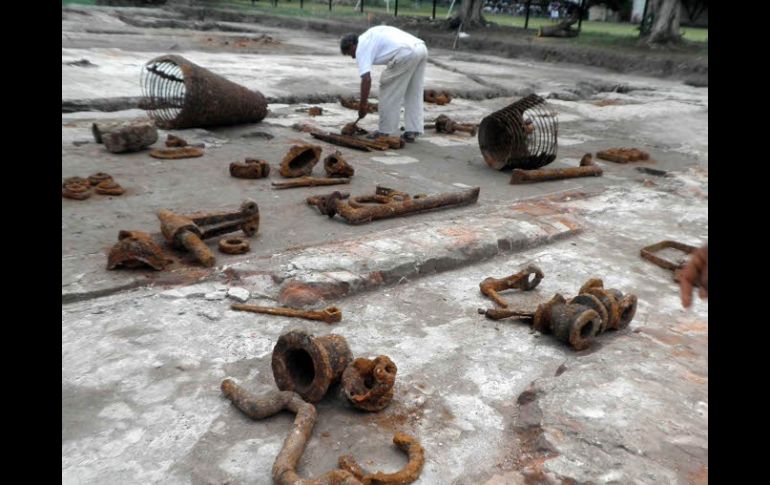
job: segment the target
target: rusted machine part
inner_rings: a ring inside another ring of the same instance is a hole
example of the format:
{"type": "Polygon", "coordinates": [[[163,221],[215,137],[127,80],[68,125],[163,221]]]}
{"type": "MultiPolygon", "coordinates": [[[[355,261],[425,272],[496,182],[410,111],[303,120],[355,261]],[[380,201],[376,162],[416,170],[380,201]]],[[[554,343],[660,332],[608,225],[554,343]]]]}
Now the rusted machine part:
{"type": "Polygon", "coordinates": [[[208,239],[241,230],[247,236],[252,236],[258,232],[260,219],[258,206],[255,201],[248,199],[241,203],[239,210],[235,211],[207,212],[199,212],[184,216],[192,220],[202,231],[201,239],[208,239]]]}
{"type": "Polygon", "coordinates": [[[190,146],[185,146],[185,147],[161,149],[154,149],[149,152],[150,156],[161,159],[180,159],[200,157],[204,154],[204,150],[202,148],[190,146]]]}
{"type": "Polygon", "coordinates": [[[161,230],[168,243],[173,246],[185,248],[192,253],[200,263],[207,267],[213,266],[215,262],[215,257],[208,247],[202,240],[202,234],[199,228],[191,219],[174,213],[166,209],[162,209],[156,213],[161,222],[161,230]]]}
{"type": "Polygon", "coordinates": [[[531,170],[517,169],[513,169],[510,184],[517,184],[574,178],[593,176],[601,176],[603,172],[602,168],[593,162],[591,154],[586,154],[581,160],[579,167],[575,167],[552,169],[537,169],[531,170]]]}
{"type": "Polygon", "coordinates": [[[393,442],[398,448],[407,453],[408,457],[408,463],[400,471],[393,473],[378,472],[374,473],[368,472],[362,469],[362,468],[351,455],[344,455],[339,458],[339,467],[351,473],[364,484],[369,485],[401,485],[415,482],[419,477],[425,461],[424,453],[424,449],[415,438],[404,433],[399,432],[394,435],[393,442]]]}
{"type": "Polygon", "coordinates": [[[254,179],[267,178],[270,172],[270,166],[267,161],[248,158],[246,158],[244,162],[232,162],[229,167],[230,175],[237,178],[254,179]]]}
{"type": "Polygon", "coordinates": [[[273,465],[272,472],[273,483],[280,485],[361,485],[360,481],[351,473],[345,470],[334,470],[325,474],[317,479],[303,479],[296,473],[296,468],[314,428],[317,413],[314,405],[304,401],[301,396],[294,392],[286,391],[272,391],[262,396],[253,395],[245,390],[230,379],[225,379],[221,385],[222,392],[238,409],[252,419],[259,420],[272,416],[283,410],[287,410],[296,414],[294,422],[273,465]]]}
{"type": "Polygon", "coordinates": [[[372,360],[365,358],[357,358],[348,365],[343,372],[341,380],[345,395],[354,407],[367,411],[378,411],[383,409],[389,404],[393,397],[393,388],[397,371],[397,367],[389,357],[381,355],[372,360]]]}
{"type": "Polygon", "coordinates": [[[467,133],[474,137],[477,133],[477,126],[473,124],[465,124],[457,122],[445,115],[440,115],[435,119],[434,124],[435,130],[438,132],[450,134],[454,133],[455,131],[459,131],[467,133]]]}
{"type": "MultiPolygon", "coordinates": [[[[358,111],[360,107],[360,101],[350,98],[340,97],[340,104],[345,107],[353,110],[358,111]]],[[[368,103],[367,113],[374,113],[378,111],[378,103],[368,103]]]]}
{"type": "Polygon", "coordinates": [[[382,142],[374,140],[366,140],[347,135],[342,135],[315,131],[310,133],[314,138],[333,144],[344,147],[356,149],[368,152],[374,150],[387,150],[391,146],[386,142],[382,142]]]}
{"type": "Polygon", "coordinates": [[[579,295],[591,295],[597,298],[607,310],[607,319],[603,329],[610,329],[617,330],[627,327],[634,318],[637,307],[637,297],[632,294],[625,295],[616,289],[605,289],[602,280],[597,278],[591,278],[580,288],[579,295]]]}
{"type": "Polygon", "coordinates": [[[311,196],[306,199],[307,204],[317,207],[322,215],[326,215],[331,218],[337,213],[337,205],[338,201],[349,198],[349,194],[337,191],[324,195],[311,196]]]}
{"type": "Polygon", "coordinates": [[[350,183],[350,179],[337,177],[333,178],[311,177],[301,177],[289,181],[281,182],[272,182],[271,186],[275,189],[284,189],[302,187],[326,186],[333,185],[346,184],[350,183]]]}
{"type": "Polygon", "coordinates": [[[75,184],[89,186],[91,185],[89,180],[85,178],[77,176],[72,176],[74,177],[69,177],[64,179],[62,182],[62,188],[70,184],[75,184]]]}
{"type": "Polygon", "coordinates": [[[641,150],[634,148],[611,148],[597,152],[597,157],[604,160],[619,163],[626,163],[643,160],[642,161],[649,159],[649,154],[641,150]]]}
{"type": "Polygon", "coordinates": [[[498,293],[504,291],[512,289],[519,289],[523,291],[529,291],[537,287],[544,276],[543,272],[536,265],[529,265],[524,269],[512,275],[498,279],[490,277],[484,279],[479,285],[481,293],[493,300],[497,304],[503,308],[507,308],[508,304],[502,299],[498,293]]]}
{"type": "Polygon", "coordinates": [[[437,104],[440,105],[448,104],[452,99],[451,93],[444,91],[438,92],[429,88],[424,91],[424,102],[437,104]]]}
{"type": "Polygon", "coordinates": [[[98,172],[88,176],[88,183],[93,186],[97,186],[102,182],[108,180],[112,180],[113,178],[112,176],[106,173],[102,172],[98,172]]]}
{"type": "Polygon", "coordinates": [[[589,347],[602,325],[601,318],[597,312],[586,306],[575,304],[568,304],[561,295],[557,294],[550,300],[538,306],[534,316],[533,328],[543,333],[553,333],[556,338],[570,345],[577,350],[582,350],[589,347]]]}
{"type": "MultiPolygon", "coordinates": [[[[472,204],[477,201],[480,189],[478,187],[459,192],[418,196],[400,201],[392,198],[386,203],[367,204],[361,207],[355,207],[341,200],[335,200],[335,212],[351,224],[362,224],[376,220],[418,213],[431,210],[472,204]]],[[[385,188],[377,187],[379,193],[385,188]]]]}
{"type": "Polygon", "coordinates": [[[307,111],[309,116],[318,116],[322,115],[323,111],[321,107],[310,107],[307,111]]]}
{"type": "Polygon", "coordinates": [[[499,320],[512,317],[523,320],[530,321],[534,319],[535,314],[534,312],[519,310],[514,310],[506,308],[491,308],[487,309],[479,308],[477,313],[485,315],[488,319],[495,320],[499,320]]]}
{"type": "Polygon", "coordinates": [[[315,337],[303,331],[294,330],[280,336],[273,350],[272,357],[272,367],[274,378],[279,389],[286,391],[293,391],[297,393],[308,402],[316,402],[323,398],[331,384],[339,380],[344,370],[353,359],[352,354],[344,337],[333,334],[320,337],[315,337]]]}
{"type": "Polygon", "coordinates": [[[304,145],[295,145],[291,147],[284,157],[280,165],[280,174],[285,177],[289,178],[307,176],[311,174],[314,166],[319,160],[322,149],[320,146],[303,144],[304,145]]]}
{"type": "Polygon", "coordinates": [[[642,248],[640,252],[641,257],[664,269],[667,269],[675,272],[683,268],[686,263],[686,259],[683,259],[677,262],[673,262],[657,256],[655,253],[664,249],[676,249],[688,255],[695,251],[697,248],[693,246],[671,240],[665,240],[642,248]]]}
{"type": "Polygon", "coordinates": [[[219,240],[218,245],[220,252],[227,254],[244,254],[250,250],[250,244],[248,240],[242,237],[234,237],[226,237],[219,240]]]}
{"type": "Polygon", "coordinates": [[[341,152],[338,150],[324,158],[323,162],[325,171],[328,177],[344,177],[348,178],[353,176],[355,171],[353,167],[348,164],[341,152]]]}
{"type": "Polygon", "coordinates": [[[72,199],[77,200],[83,200],[87,199],[92,196],[92,192],[90,186],[91,185],[87,183],[70,182],[63,185],[62,192],[63,197],[72,199]]]}
{"type": "Polygon", "coordinates": [[[609,323],[609,312],[603,303],[594,295],[586,293],[582,293],[570,300],[568,303],[582,305],[592,309],[597,312],[601,321],[601,325],[597,332],[599,334],[607,330],[609,323]]]}
{"type": "Polygon", "coordinates": [[[248,89],[189,61],[183,57],[176,55],[165,55],[153,59],[147,62],[142,70],[141,85],[144,97],[143,106],[160,127],[166,129],[176,129],[260,122],[267,115],[267,101],[260,92],[248,89]]]}
{"type": "Polygon", "coordinates": [[[110,178],[99,183],[95,188],[95,192],[102,195],[108,195],[117,196],[122,195],[126,190],[116,182],[110,178]]]}
{"type": "Polygon", "coordinates": [[[541,96],[531,94],[508,106],[485,117],[481,122],[478,129],[479,146],[486,163],[497,171],[507,167],[526,169],[540,168],[556,159],[558,126],[557,115],[541,96]]]}
{"type": "Polygon", "coordinates": [[[150,120],[135,121],[112,123],[92,123],[92,132],[96,143],[104,144],[105,148],[112,153],[134,152],[139,151],[156,142],[158,138],[157,128],[154,122],[150,120]]]}
{"type": "Polygon", "coordinates": [[[108,261],[107,270],[113,270],[120,266],[127,268],[137,268],[145,265],[159,271],[163,269],[173,261],[168,258],[159,245],[155,243],[150,234],[140,231],[128,231],[120,230],[118,238],[118,242],[111,249],[108,256],[108,261]]]}
{"type": "Polygon", "coordinates": [[[321,310],[305,310],[283,307],[267,307],[254,305],[238,304],[232,304],[231,307],[234,310],[281,316],[302,318],[310,320],[323,321],[329,324],[341,322],[342,314],[341,310],[336,307],[332,306],[327,307],[321,310]]]}
{"type": "Polygon", "coordinates": [[[166,147],[184,147],[188,145],[188,142],[180,137],[170,134],[168,134],[165,143],[166,147]]]}

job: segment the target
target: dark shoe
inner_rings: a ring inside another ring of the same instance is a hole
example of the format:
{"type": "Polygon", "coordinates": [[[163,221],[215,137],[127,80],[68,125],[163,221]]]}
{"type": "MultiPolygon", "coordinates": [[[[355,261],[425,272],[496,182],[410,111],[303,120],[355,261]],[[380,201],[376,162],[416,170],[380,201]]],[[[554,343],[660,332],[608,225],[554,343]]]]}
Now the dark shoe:
{"type": "Polygon", "coordinates": [[[416,137],[418,136],[418,133],[414,132],[404,132],[401,137],[404,141],[409,142],[411,143],[416,141],[416,137]]]}
{"type": "Polygon", "coordinates": [[[387,134],[377,131],[375,131],[367,136],[366,138],[372,140],[374,140],[380,137],[387,136],[389,136],[387,134]]]}

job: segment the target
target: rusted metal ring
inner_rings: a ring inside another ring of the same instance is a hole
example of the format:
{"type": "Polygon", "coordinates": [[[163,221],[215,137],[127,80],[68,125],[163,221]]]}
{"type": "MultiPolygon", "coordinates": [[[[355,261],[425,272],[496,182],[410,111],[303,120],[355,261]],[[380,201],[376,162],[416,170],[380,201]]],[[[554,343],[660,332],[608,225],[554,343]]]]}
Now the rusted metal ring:
{"type": "Polygon", "coordinates": [[[69,177],[64,179],[62,182],[62,186],[63,188],[68,185],[71,184],[79,184],[83,185],[90,186],[90,184],[89,180],[78,176],[72,176],[74,177],[69,177]]]}
{"type": "Polygon", "coordinates": [[[98,172],[93,174],[88,177],[88,181],[92,186],[96,186],[103,182],[108,180],[112,180],[113,178],[112,176],[106,173],[98,172]]]}
{"type": "Polygon", "coordinates": [[[103,195],[110,195],[117,196],[122,195],[125,191],[125,189],[114,181],[111,177],[101,182],[97,185],[95,189],[96,193],[103,195]]]}
{"type": "Polygon", "coordinates": [[[62,196],[72,199],[79,200],[84,200],[88,198],[92,195],[89,184],[83,184],[75,182],[65,184],[62,190],[62,196]]]}
{"type": "Polygon", "coordinates": [[[220,239],[218,245],[220,252],[227,254],[242,254],[248,252],[250,249],[250,244],[247,239],[235,236],[233,237],[227,237],[220,239]]]}
{"type": "Polygon", "coordinates": [[[592,309],[597,312],[601,320],[601,325],[596,334],[603,333],[608,327],[609,323],[609,314],[607,309],[597,297],[587,293],[583,293],[573,298],[568,302],[571,304],[577,304],[585,306],[592,309]]]}

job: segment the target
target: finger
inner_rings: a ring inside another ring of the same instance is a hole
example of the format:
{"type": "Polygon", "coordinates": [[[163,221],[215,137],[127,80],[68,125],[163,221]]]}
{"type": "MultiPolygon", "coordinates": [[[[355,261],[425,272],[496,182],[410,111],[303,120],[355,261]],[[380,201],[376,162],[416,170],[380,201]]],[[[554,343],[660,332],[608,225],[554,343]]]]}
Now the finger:
{"type": "Polygon", "coordinates": [[[702,299],[706,299],[708,295],[707,296],[707,291],[706,289],[701,287],[699,290],[699,297],[702,299]]]}
{"type": "Polygon", "coordinates": [[[680,278],[680,287],[681,301],[684,308],[689,308],[691,304],[692,300],[692,285],[690,281],[686,275],[682,274],[680,278]]]}

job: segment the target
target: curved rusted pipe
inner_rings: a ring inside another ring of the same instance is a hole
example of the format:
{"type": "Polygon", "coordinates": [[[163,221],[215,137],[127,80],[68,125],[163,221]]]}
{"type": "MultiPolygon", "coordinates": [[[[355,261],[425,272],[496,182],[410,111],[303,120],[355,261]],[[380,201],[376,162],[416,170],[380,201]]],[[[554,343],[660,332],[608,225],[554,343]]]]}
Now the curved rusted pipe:
{"type": "Polygon", "coordinates": [[[361,481],[364,485],[399,485],[412,483],[418,479],[425,461],[423,448],[415,438],[404,433],[396,433],[393,439],[393,443],[403,451],[408,454],[408,462],[400,471],[393,473],[376,472],[374,473],[368,472],[361,468],[351,455],[344,455],[339,458],[339,467],[348,471],[361,481]]]}

